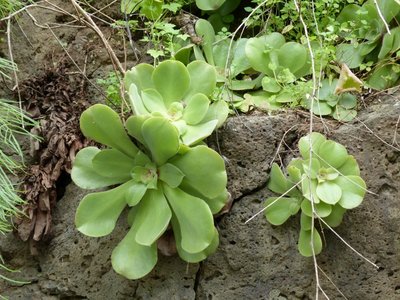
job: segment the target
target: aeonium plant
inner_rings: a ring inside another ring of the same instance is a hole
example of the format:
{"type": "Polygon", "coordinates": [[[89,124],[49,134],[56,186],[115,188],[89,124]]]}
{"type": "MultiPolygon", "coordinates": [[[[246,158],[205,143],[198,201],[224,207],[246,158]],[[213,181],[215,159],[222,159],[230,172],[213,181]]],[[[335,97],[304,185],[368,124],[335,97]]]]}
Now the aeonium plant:
{"type": "Polygon", "coordinates": [[[320,253],[322,249],[322,241],[317,229],[312,227],[313,223],[331,227],[338,227],[342,221],[345,212],[360,205],[366,192],[366,184],[360,176],[360,170],[354,157],[348,153],[344,146],[336,142],[326,139],[321,133],[313,133],[301,138],[299,142],[300,158],[293,159],[286,168],[286,176],[276,163],[271,170],[268,188],[281,196],[268,198],[265,203],[266,207],[265,214],[268,221],[274,225],[280,225],[287,221],[291,215],[295,215],[300,211],[300,223],[301,227],[298,244],[299,252],[304,256],[311,256],[320,253]],[[314,217],[315,222],[311,221],[314,217]]]}
{"type": "Polygon", "coordinates": [[[148,64],[139,64],[126,73],[124,81],[129,97],[132,108],[135,114],[141,116],[148,116],[153,114],[161,115],[167,119],[178,129],[180,138],[183,144],[189,146],[197,143],[207,137],[217,128],[222,125],[228,116],[229,110],[227,103],[224,101],[217,101],[212,103],[209,98],[216,87],[216,73],[214,67],[202,61],[193,61],[186,66],[179,61],[171,60],[165,60],[155,67],[148,64]]]}
{"type": "Polygon", "coordinates": [[[129,232],[112,252],[112,266],[116,272],[130,279],[140,278],[151,272],[157,261],[157,241],[168,228],[172,227],[179,257],[188,262],[199,262],[215,251],[218,245],[218,233],[214,225],[213,215],[222,209],[228,199],[228,193],[226,189],[227,177],[223,160],[215,151],[203,145],[190,148],[180,143],[178,129],[161,115],[131,116],[125,124],[126,130],[117,113],[107,106],[100,104],[96,104],[85,111],[79,120],[83,135],[109,147],[104,149],[89,147],[82,149],[76,156],[71,175],[75,184],[86,189],[94,189],[112,186],[109,190],[88,194],[81,201],[76,213],[75,223],[79,232],[92,237],[99,237],[111,234],[120,215],[125,208],[129,207],[128,222],[131,226],[129,232]],[[126,131],[137,143],[132,142],[126,131]]]}

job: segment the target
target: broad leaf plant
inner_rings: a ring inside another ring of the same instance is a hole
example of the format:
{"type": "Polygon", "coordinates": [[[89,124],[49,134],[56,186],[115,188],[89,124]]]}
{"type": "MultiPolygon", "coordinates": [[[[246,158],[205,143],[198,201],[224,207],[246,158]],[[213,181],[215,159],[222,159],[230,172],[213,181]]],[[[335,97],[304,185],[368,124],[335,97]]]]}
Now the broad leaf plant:
{"type": "Polygon", "coordinates": [[[344,146],[336,142],[326,139],[321,133],[312,133],[309,135],[301,138],[299,142],[300,158],[293,159],[286,168],[286,176],[275,162],[272,167],[268,184],[268,189],[282,196],[268,198],[265,203],[266,208],[265,215],[268,221],[274,225],[280,225],[284,223],[292,216],[300,213],[300,231],[298,245],[299,252],[304,256],[313,256],[312,244],[316,255],[322,251],[322,241],[317,228],[313,229],[313,240],[311,242],[312,218],[316,219],[314,225],[321,224],[332,228],[339,226],[346,210],[355,208],[362,203],[366,190],[366,184],[360,176],[360,170],[354,157],[348,153],[344,146]],[[310,157],[310,146],[312,150],[310,157]]]}
{"type": "Polygon", "coordinates": [[[181,143],[179,130],[161,113],[135,115],[128,118],[124,126],[117,113],[107,106],[96,103],[82,114],[80,121],[81,130],[85,136],[108,147],[103,149],[88,147],[81,150],[76,156],[71,175],[75,184],[84,189],[95,189],[107,187],[111,189],[86,195],[80,203],[76,213],[75,223],[79,231],[88,236],[99,237],[111,234],[119,217],[125,208],[129,208],[128,219],[131,229],[112,252],[112,266],[116,272],[130,279],[138,279],[149,273],[154,267],[157,261],[157,241],[167,229],[172,228],[178,254],[183,260],[192,263],[201,261],[216,250],[219,240],[217,231],[214,225],[213,217],[225,204],[228,198],[228,193],[226,189],[227,177],[223,159],[213,150],[204,145],[189,147],[181,143]]]}

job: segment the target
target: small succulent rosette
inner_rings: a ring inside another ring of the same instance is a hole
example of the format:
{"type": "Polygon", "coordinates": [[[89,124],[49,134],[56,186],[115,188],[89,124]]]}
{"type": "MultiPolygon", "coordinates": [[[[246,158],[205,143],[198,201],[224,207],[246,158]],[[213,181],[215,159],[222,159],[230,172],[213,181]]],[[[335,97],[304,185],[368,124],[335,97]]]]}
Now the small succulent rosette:
{"type": "Polygon", "coordinates": [[[222,209],[228,199],[228,193],[226,189],[227,176],[223,159],[213,150],[203,145],[190,148],[180,143],[178,129],[162,116],[144,115],[130,117],[124,126],[116,112],[103,104],[96,104],[88,109],[82,114],[80,122],[82,132],[85,136],[109,147],[105,149],[90,147],[82,149],[76,156],[71,175],[75,184],[86,189],[95,189],[111,186],[111,189],[86,195],[80,203],[76,213],[75,223],[79,231],[88,236],[99,237],[111,234],[120,215],[125,208],[129,206],[128,221],[131,227],[124,239],[117,245],[112,254],[112,264],[115,271],[130,279],[140,278],[151,272],[157,261],[157,241],[167,229],[172,227],[178,253],[182,259],[188,262],[199,262],[215,251],[218,245],[218,233],[214,225],[213,215],[222,209]],[[126,131],[136,142],[132,142],[126,131]]]}
{"type": "Polygon", "coordinates": [[[268,198],[265,203],[266,208],[265,215],[268,221],[274,225],[280,225],[287,221],[289,217],[296,214],[300,211],[301,215],[300,221],[301,227],[298,245],[299,251],[303,256],[313,256],[311,239],[313,235],[314,254],[320,253],[322,249],[321,237],[316,229],[312,227],[312,218],[318,218],[321,222],[314,222],[326,226],[335,227],[340,224],[347,209],[352,209],[360,205],[366,193],[366,184],[360,176],[360,170],[354,157],[349,155],[345,147],[338,143],[327,139],[319,133],[312,133],[309,135],[301,138],[299,142],[299,148],[302,158],[293,159],[286,168],[287,177],[276,163],[272,166],[268,188],[281,196],[268,198]]]}
{"type": "Polygon", "coordinates": [[[229,110],[227,103],[224,101],[211,102],[209,98],[213,93],[216,87],[216,72],[214,67],[202,61],[193,61],[186,66],[181,62],[173,60],[165,60],[155,67],[148,64],[139,64],[125,74],[125,88],[128,92],[130,103],[134,113],[139,116],[160,115],[166,118],[178,129],[181,142],[188,146],[193,145],[197,143],[210,135],[214,130],[222,125],[228,116],[229,110]]]}

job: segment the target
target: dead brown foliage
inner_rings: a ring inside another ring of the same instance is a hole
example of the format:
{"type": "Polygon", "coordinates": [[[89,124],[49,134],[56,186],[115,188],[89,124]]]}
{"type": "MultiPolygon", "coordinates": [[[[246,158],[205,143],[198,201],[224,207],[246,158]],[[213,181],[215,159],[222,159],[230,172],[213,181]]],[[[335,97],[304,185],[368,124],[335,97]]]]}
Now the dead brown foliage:
{"type": "Polygon", "coordinates": [[[42,142],[34,142],[31,146],[32,154],[36,161],[30,167],[23,181],[22,189],[27,203],[23,209],[28,218],[18,219],[18,234],[24,241],[28,240],[39,241],[49,234],[51,223],[51,212],[57,200],[57,182],[63,172],[70,172],[75,154],[88,143],[79,131],[79,118],[83,110],[89,106],[86,97],[86,87],[84,79],[80,74],[68,74],[68,65],[62,61],[58,66],[46,69],[43,75],[30,79],[22,83],[20,87],[26,110],[31,113],[32,117],[39,121],[40,127],[32,129],[34,133],[42,137],[42,142]]]}

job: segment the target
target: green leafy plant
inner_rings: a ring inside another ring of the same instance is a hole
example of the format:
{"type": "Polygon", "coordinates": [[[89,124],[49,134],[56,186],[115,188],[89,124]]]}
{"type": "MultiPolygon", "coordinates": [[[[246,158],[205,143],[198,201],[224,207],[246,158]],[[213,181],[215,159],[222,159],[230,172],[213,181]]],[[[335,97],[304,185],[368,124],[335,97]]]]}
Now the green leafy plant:
{"type": "Polygon", "coordinates": [[[104,79],[97,79],[97,84],[101,85],[105,90],[106,96],[107,96],[106,100],[106,104],[113,107],[117,107],[120,108],[123,102],[123,100],[120,93],[121,93],[120,88],[120,83],[118,75],[114,72],[110,72],[106,78],[104,79]]]}
{"type": "Polygon", "coordinates": [[[400,77],[400,67],[398,62],[400,55],[398,51],[400,50],[400,30],[396,18],[400,12],[400,4],[396,0],[378,1],[376,5],[372,0],[368,0],[361,6],[354,4],[346,5],[336,19],[341,25],[339,32],[339,36],[350,42],[337,45],[336,55],[339,61],[347,64],[351,68],[360,68],[363,64],[367,64],[372,67],[365,81],[369,87],[379,90],[383,90],[396,85],[400,77]],[[395,23],[395,26],[391,26],[390,33],[386,32],[387,29],[377,9],[377,5],[379,5],[380,11],[387,24],[395,23]]]}
{"type": "Polygon", "coordinates": [[[265,215],[268,221],[274,225],[280,225],[287,221],[292,215],[301,214],[300,221],[301,226],[298,244],[299,252],[304,256],[313,256],[312,244],[316,255],[322,251],[322,241],[317,229],[312,227],[312,218],[321,221],[322,226],[338,227],[346,210],[355,208],[361,204],[366,192],[366,184],[360,176],[360,171],[357,163],[353,156],[349,155],[345,147],[336,142],[327,139],[319,133],[312,133],[309,135],[301,138],[299,142],[299,148],[302,158],[293,159],[286,168],[287,176],[283,173],[277,164],[273,164],[268,185],[268,189],[282,196],[268,198],[265,203],[266,208],[265,215]],[[311,239],[313,229],[313,243],[311,239]]]}
{"type": "Polygon", "coordinates": [[[225,101],[219,101],[211,103],[209,96],[213,93],[216,86],[216,74],[214,68],[206,63],[201,61],[195,61],[185,66],[182,62],[171,60],[162,61],[156,68],[148,64],[139,64],[125,74],[125,86],[128,92],[131,105],[133,110],[136,115],[144,117],[152,115],[160,115],[168,119],[178,130],[181,141],[186,145],[190,146],[199,142],[210,135],[214,130],[223,124],[228,114],[228,109],[225,101]]]}
{"type": "MultiPolygon", "coordinates": [[[[85,111],[80,118],[81,130],[85,136],[109,147],[101,150],[95,147],[84,148],[77,154],[72,171],[72,179],[78,186],[87,189],[118,185],[110,190],[90,194],[84,197],[77,210],[75,221],[78,230],[88,236],[97,237],[103,236],[112,232],[120,215],[125,207],[129,207],[128,222],[131,228],[125,237],[112,252],[112,265],[116,272],[130,279],[141,278],[151,271],[157,262],[157,241],[168,228],[172,227],[179,256],[187,262],[199,262],[215,251],[218,245],[218,233],[214,225],[213,217],[225,204],[228,198],[228,193],[226,189],[227,177],[223,160],[217,153],[203,144],[191,148],[180,143],[179,130],[166,118],[160,114],[141,114],[129,117],[125,125],[126,131],[117,113],[107,106],[96,104],[85,111]],[[133,138],[136,144],[132,142],[128,134],[133,138]]],[[[175,92],[170,90],[166,95],[171,95],[175,92]]]]}

